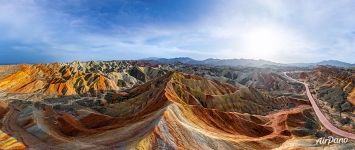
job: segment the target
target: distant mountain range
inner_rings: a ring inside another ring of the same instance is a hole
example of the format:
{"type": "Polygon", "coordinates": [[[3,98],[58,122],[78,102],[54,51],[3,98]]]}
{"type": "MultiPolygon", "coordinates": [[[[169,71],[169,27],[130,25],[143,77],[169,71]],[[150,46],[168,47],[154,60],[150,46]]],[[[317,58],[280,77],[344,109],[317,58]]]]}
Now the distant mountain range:
{"type": "Polygon", "coordinates": [[[252,59],[215,59],[211,58],[203,60],[196,60],[188,57],[168,58],[160,58],[153,57],[149,58],[143,59],[144,60],[156,61],[156,62],[164,64],[175,64],[179,63],[188,64],[212,65],[217,66],[242,66],[257,67],[278,66],[283,66],[304,67],[314,67],[318,65],[341,67],[346,68],[355,67],[355,64],[352,64],[336,60],[327,60],[314,63],[293,63],[285,64],[259,59],[258,60],[252,59]]]}
{"type": "Polygon", "coordinates": [[[332,66],[338,67],[342,67],[346,68],[355,67],[355,64],[352,64],[336,60],[326,60],[324,61],[323,61],[315,63],[299,63],[287,64],[289,65],[301,67],[310,67],[319,65],[332,66]]]}

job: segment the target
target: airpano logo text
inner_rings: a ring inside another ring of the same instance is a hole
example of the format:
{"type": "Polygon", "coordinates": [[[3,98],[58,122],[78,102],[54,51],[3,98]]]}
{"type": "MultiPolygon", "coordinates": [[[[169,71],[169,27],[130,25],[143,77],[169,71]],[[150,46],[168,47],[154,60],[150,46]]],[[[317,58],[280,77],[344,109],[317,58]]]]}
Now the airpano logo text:
{"type": "Polygon", "coordinates": [[[324,145],[325,144],[329,145],[332,144],[346,144],[348,142],[348,138],[337,138],[330,136],[326,137],[322,137],[318,139],[317,138],[316,144],[324,145]]]}

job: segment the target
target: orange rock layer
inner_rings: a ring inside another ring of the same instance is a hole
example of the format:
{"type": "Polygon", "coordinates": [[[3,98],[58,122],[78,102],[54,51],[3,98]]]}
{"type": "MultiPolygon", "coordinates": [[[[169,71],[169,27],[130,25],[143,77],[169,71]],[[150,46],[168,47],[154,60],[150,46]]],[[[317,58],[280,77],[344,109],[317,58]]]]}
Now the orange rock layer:
{"type": "MultiPolygon", "coordinates": [[[[297,107],[276,113],[270,113],[267,109],[251,111],[254,107],[258,108],[260,104],[246,105],[242,107],[252,107],[243,109],[238,106],[244,103],[243,99],[256,98],[247,91],[242,92],[236,87],[215,81],[207,80],[201,77],[179,73],[170,73],[162,77],[128,90],[125,94],[120,93],[113,97],[113,104],[105,104],[106,112],[102,113],[83,107],[78,107],[75,113],[56,110],[48,105],[36,108],[30,105],[19,102],[11,104],[12,109],[11,118],[17,120],[17,127],[7,128],[14,125],[9,118],[9,112],[5,117],[4,125],[7,132],[13,133],[31,147],[36,148],[66,149],[68,148],[111,149],[115,148],[134,149],[270,149],[279,147],[284,142],[293,138],[295,133],[300,127],[304,127],[311,114],[311,107],[305,103],[295,103],[297,107]],[[257,115],[257,113],[265,110],[270,115],[257,115]],[[35,142],[32,136],[26,134],[36,135],[39,141],[35,142]],[[125,101],[119,102],[118,97],[127,97],[125,101]],[[247,114],[242,111],[250,111],[256,114],[247,114]],[[122,114],[116,117],[112,114],[122,114]],[[125,107],[129,107],[126,113],[125,107]]],[[[268,99],[280,103],[292,101],[287,99],[282,100],[268,99]]],[[[250,104],[259,102],[251,100],[250,104]]]]}
{"type": "MultiPolygon", "coordinates": [[[[284,143],[291,143],[295,140],[300,140],[298,148],[313,148],[318,146],[315,142],[315,134],[323,130],[316,120],[311,107],[307,101],[285,97],[273,97],[256,89],[259,85],[248,87],[242,86],[238,87],[213,80],[208,80],[203,77],[176,72],[170,72],[164,75],[159,71],[135,66],[118,74],[105,64],[90,62],[87,65],[96,67],[82,69],[79,63],[68,65],[57,64],[43,65],[22,65],[19,70],[0,79],[0,91],[7,94],[18,95],[24,94],[46,96],[53,98],[37,102],[21,100],[11,100],[10,104],[0,102],[0,115],[2,119],[2,131],[15,137],[24,144],[14,142],[16,140],[4,134],[1,142],[9,140],[11,144],[4,142],[4,147],[11,145],[15,148],[25,148],[24,145],[33,149],[274,149],[288,146],[284,143]],[[303,140],[313,139],[313,143],[303,144],[303,140]],[[81,98],[76,99],[67,95],[74,95],[81,98]],[[130,84],[131,88],[121,88],[130,84]],[[91,97],[90,94],[97,94],[96,97],[91,97]]],[[[267,88],[275,86],[274,77],[260,74],[256,78],[262,78],[267,88]]]]}
{"type": "Polygon", "coordinates": [[[73,72],[73,67],[63,67],[58,64],[50,64],[46,65],[21,65],[20,70],[0,80],[0,90],[9,93],[33,93],[40,92],[44,94],[51,95],[72,95],[88,93],[90,91],[100,91],[117,90],[118,88],[114,82],[110,80],[104,75],[100,73],[84,73],[80,71],[73,72]]]}

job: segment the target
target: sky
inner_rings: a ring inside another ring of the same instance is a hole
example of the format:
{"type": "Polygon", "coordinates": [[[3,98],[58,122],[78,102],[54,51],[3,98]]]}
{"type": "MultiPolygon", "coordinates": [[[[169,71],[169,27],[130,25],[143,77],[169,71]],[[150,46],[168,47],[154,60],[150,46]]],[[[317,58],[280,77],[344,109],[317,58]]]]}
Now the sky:
{"type": "Polygon", "coordinates": [[[71,61],[137,59],[152,57],[162,57],[166,58],[181,57],[189,57],[200,60],[209,58],[230,59],[234,58],[263,59],[283,63],[294,63],[317,62],[323,60],[339,60],[355,64],[355,2],[351,0],[326,1],[322,0],[187,0],[45,0],[0,0],[0,64],[66,62],[71,61]]]}

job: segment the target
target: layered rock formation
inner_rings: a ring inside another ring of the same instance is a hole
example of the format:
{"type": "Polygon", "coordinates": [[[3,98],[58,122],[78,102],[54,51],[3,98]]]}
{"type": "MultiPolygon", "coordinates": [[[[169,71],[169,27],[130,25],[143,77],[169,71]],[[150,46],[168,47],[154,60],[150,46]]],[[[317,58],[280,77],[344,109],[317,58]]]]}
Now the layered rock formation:
{"type": "MultiPolygon", "coordinates": [[[[5,150],[11,150],[15,149],[17,150],[21,150],[26,148],[25,145],[18,141],[13,137],[5,133],[1,130],[0,131],[0,149],[5,150]]],[[[0,101],[0,118],[3,118],[5,114],[7,114],[9,109],[7,103],[0,101]]]]}
{"type": "MultiPolygon", "coordinates": [[[[324,130],[317,121],[308,102],[304,100],[286,96],[276,97],[258,86],[225,83],[215,80],[209,80],[200,76],[174,71],[171,66],[163,66],[141,62],[111,61],[113,62],[76,62],[68,64],[33,65],[23,65],[17,70],[0,79],[1,96],[4,100],[0,112],[2,120],[1,130],[5,133],[10,134],[29,148],[38,149],[265,149],[286,148],[305,148],[320,147],[315,142],[318,137],[332,135],[324,130]]],[[[264,81],[277,82],[272,79],[266,79],[259,83],[269,83],[264,81]]],[[[354,146],[352,143],[339,146],[345,147],[354,146]]],[[[258,80],[265,77],[259,76],[258,80]]]]}
{"type": "Polygon", "coordinates": [[[150,67],[134,65],[135,62],[127,62],[123,61],[121,62],[89,62],[83,63],[79,62],[75,62],[68,64],[58,64],[36,65],[20,65],[18,71],[0,79],[0,90],[10,94],[22,94],[22,99],[41,99],[49,97],[71,95],[94,94],[105,91],[113,91],[133,87],[134,85],[141,84],[154,77],[157,77],[165,74],[165,71],[154,67],[150,67]]]}
{"type": "Polygon", "coordinates": [[[323,111],[328,117],[329,120],[338,127],[350,132],[354,132],[355,124],[354,120],[355,120],[354,112],[355,110],[354,102],[355,80],[355,74],[354,70],[337,68],[331,67],[319,66],[319,67],[309,72],[298,73],[294,74],[294,76],[301,79],[310,84],[314,96],[321,107],[323,111]]]}
{"type": "Polygon", "coordinates": [[[306,98],[303,94],[304,90],[305,90],[303,85],[298,83],[289,82],[282,74],[283,69],[265,68],[254,68],[250,67],[244,68],[239,68],[222,66],[218,67],[208,66],[189,66],[184,65],[180,66],[172,66],[177,68],[177,70],[191,74],[195,74],[213,80],[217,80],[229,83],[236,86],[244,86],[251,87],[257,89],[262,92],[265,92],[273,96],[293,96],[291,97],[306,99],[306,98]]]}

